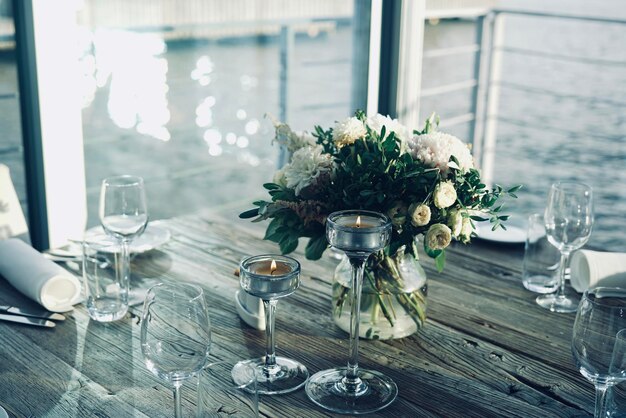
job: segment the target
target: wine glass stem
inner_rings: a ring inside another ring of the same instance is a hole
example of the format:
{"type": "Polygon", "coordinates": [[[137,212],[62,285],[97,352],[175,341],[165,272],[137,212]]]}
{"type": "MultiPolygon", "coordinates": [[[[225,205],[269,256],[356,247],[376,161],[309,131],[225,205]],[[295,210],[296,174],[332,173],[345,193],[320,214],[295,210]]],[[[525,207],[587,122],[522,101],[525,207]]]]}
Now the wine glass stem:
{"type": "Polygon", "coordinates": [[[559,273],[559,277],[558,288],[556,296],[560,298],[565,296],[565,275],[569,260],[570,252],[561,251],[561,255],[559,273]]]}
{"type": "Polygon", "coordinates": [[[595,409],[594,418],[606,418],[607,414],[607,399],[606,395],[607,393],[608,385],[598,385],[595,387],[596,391],[595,409]]]}
{"type": "Polygon", "coordinates": [[[364,268],[366,259],[358,258],[350,258],[352,270],[352,281],[351,285],[352,293],[350,327],[350,333],[349,348],[350,352],[347,367],[346,377],[344,382],[349,390],[357,391],[357,387],[361,382],[358,373],[359,339],[360,305],[364,268]]]}
{"type": "Polygon", "coordinates": [[[276,368],[275,345],[274,335],[275,315],[277,300],[263,300],[266,318],[266,353],[264,371],[265,375],[273,374],[273,369],[276,368]]]}
{"type": "Polygon", "coordinates": [[[128,292],[130,280],[130,265],[129,242],[126,240],[120,240],[120,247],[121,251],[120,256],[121,259],[119,265],[119,282],[123,289],[124,289],[128,292]]]}
{"type": "Polygon", "coordinates": [[[174,384],[173,392],[174,396],[175,408],[175,418],[182,418],[181,396],[180,393],[180,384],[174,384]]]}

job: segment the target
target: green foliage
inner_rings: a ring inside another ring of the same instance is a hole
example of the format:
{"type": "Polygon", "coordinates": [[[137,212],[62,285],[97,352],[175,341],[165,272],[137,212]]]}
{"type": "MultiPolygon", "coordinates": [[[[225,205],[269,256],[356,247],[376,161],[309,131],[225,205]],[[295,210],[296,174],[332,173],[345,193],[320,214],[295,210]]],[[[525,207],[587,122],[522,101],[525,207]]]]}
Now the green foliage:
{"type": "MultiPolygon", "coordinates": [[[[472,168],[463,172],[456,157],[452,156],[448,164],[448,171],[444,173],[436,167],[427,166],[406,150],[406,146],[396,133],[383,126],[379,133],[366,123],[368,119],[363,111],[357,111],[354,116],[365,124],[366,135],[346,145],[338,146],[333,137],[333,128],[325,129],[317,125],[312,135],[324,154],[329,156],[334,164],[332,174],[311,188],[303,189],[299,194],[282,184],[268,183],[263,185],[272,200],[253,202],[257,208],[240,213],[241,218],[256,221],[271,219],[266,231],[265,239],[278,243],[282,254],[296,250],[300,238],[310,238],[304,252],[308,259],[319,259],[327,247],[325,232],[325,217],[333,211],[348,209],[362,209],[385,213],[395,211],[401,215],[395,218],[390,245],[385,250],[386,255],[392,255],[400,248],[417,256],[416,237],[426,233],[432,224],[449,224],[455,212],[460,212],[464,222],[480,222],[489,220],[495,228],[503,227],[508,216],[503,213],[503,204],[497,204],[504,195],[514,197],[521,186],[515,186],[506,190],[497,185],[489,189],[481,180],[479,171],[472,168]],[[434,203],[434,191],[436,186],[443,181],[451,181],[456,192],[456,201],[450,208],[439,208],[434,203]],[[419,204],[427,205],[430,210],[430,221],[425,225],[417,226],[411,222],[411,214],[406,210],[419,204]]],[[[445,263],[445,249],[433,250],[424,245],[424,251],[430,257],[434,258],[437,269],[441,272],[445,263]]],[[[427,120],[423,130],[414,132],[419,135],[434,132],[439,124],[439,117],[433,113],[427,120]]]]}

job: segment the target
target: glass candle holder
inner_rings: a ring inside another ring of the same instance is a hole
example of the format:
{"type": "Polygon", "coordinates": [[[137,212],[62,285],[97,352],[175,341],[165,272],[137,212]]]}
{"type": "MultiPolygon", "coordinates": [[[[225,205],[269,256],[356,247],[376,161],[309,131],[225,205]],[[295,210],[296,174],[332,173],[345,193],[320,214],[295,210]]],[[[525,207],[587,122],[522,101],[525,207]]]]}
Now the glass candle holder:
{"type": "Polygon", "coordinates": [[[390,378],[379,372],[361,369],[358,366],[359,311],[365,262],[371,254],[384,248],[389,242],[391,231],[391,221],[386,215],[374,212],[357,210],[333,212],[329,215],[326,226],[326,234],[330,245],[345,252],[350,261],[352,273],[351,288],[351,315],[350,324],[349,359],[346,367],[340,367],[321,371],[313,375],[306,385],[306,393],[314,403],[330,411],[345,414],[367,414],[383,409],[394,401],[398,392],[396,384],[390,378]]]}
{"type": "Polygon", "coordinates": [[[236,383],[243,381],[248,377],[247,369],[249,365],[257,369],[257,385],[259,394],[271,395],[287,393],[296,390],[304,385],[309,376],[306,367],[297,361],[275,355],[274,329],[275,319],[275,312],[278,299],[290,295],[300,286],[300,263],[291,257],[279,255],[259,255],[244,259],[240,264],[240,285],[244,291],[263,300],[266,316],[266,353],[264,357],[239,362],[233,369],[233,378],[236,383]]]}

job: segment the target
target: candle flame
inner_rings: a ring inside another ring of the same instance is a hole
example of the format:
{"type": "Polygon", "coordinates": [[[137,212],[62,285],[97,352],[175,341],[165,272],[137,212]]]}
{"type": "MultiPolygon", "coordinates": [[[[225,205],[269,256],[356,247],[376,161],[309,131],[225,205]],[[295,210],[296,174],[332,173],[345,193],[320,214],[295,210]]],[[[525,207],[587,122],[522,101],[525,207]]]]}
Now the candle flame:
{"type": "Polygon", "coordinates": [[[358,228],[360,228],[361,224],[361,219],[360,214],[358,217],[357,215],[356,226],[358,228]]]}
{"type": "Polygon", "coordinates": [[[274,259],[272,259],[270,266],[270,275],[273,275],[275,270],[277,269],[277,265],[274,259]]]}

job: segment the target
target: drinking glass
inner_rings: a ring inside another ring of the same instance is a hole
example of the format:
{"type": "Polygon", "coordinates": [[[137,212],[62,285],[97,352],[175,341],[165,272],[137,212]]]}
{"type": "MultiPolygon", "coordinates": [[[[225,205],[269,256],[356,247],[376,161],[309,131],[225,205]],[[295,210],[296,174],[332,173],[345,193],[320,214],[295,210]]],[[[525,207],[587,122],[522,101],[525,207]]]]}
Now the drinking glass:
{"type": "Polygon", "coordinates": [[[357,210],[348,210],[330,213],[326,225],[326,235],[330,245],[345,252],[351,264],[352,275],[350,296],[352,301],[351,306],[349,357],[346,367],[340,367],[321,371],[313,375],[306,385],[306,393],[311,400],[318,405],[331,411],[344,414],[367,414],[383,409],[394,401],[398,393],[397,386],[393,380],[379,372],[359,368],[358,363],[359,348],[358,347],[360,303],[365,263],[371,254],[384,248],[389,242],[391,231],[391,221],[386,215],[374,212],[357,210]]]}
{"type": "Polygon", "coordinates": [[[144,185],[142,177],[127,175],[106,178],[102,181],[99,206],[99,216],[102,226],[106,233],[119,241],[121,252],[121,260],[119,274],[123,281],[129,282],[130,276],[130,263],[129,246],[133,239],[142,234],[147,225],[148,217],[144,185]]]}
{"type": "Polygon", "coordinates": [[[109,322],[119,320],[126,315],[128,308],[128,281],[121,280],[120,276],[116,274],[119,254],[115,252],[117,246],[113,242],[101,240],[103,241],[82,241],[82,273],[87,299],[85,304],[91,318],[100,322],[109,322]]]}
{"type": "Polygon", "coordinates": [[[248,366],[254,367],[257,372],[258,393],[267,395],[282,394],[294,391],[303,386],[307,380],[309,375],[306,367],[297,361],[288,358],[276,356],[274,338],[275,312],[278,299],[292,294],[300,286],[300,263],[291,257],[275,255],[260,255],[246,258],[240,262],[240,285],[244,291],[263,300],[266,317],[266,355],[263,357],[239,362],[233,369],[233,378],[236,383],[245,382],[248,375],[248,366]]]}
{"type": "Polygon", "coordinates": [[[552,185],[549,193],[548,202],[544,215],[547,236],[550,243],[560,251],[560,258],[557,290],[554,294],[541,295],[535,300],[539,305],[554,312],[575,312],[578,305],[578,297],[573,295],[565,295],[565,275],[571,252],[583,246],[589,239],[593,223],[593,210],[592,191],[591,187],[580,183],[560,182],[552,185]]]}
{"type": "Polygon", "coordinates": [[[607,417],[607,391],[616,384],[626,380],[626,316],[622,314],[626,309],[626,289],[603,287],[597,287],[585,291],[579,304],[573,330],[572,347],[573,356],[577,366],[582,375],[594,384],[596,392],[595,418],[607,417]]]}
{"type": "Polygon", "coordinates": [[[542,294],[552,293],[556,291],[558,286],[557,276],[557,272],[559,264],[559,251],[548,241],[545,228],[544,215],[536,212],[528,217],[527,232],[525,243],[522,267],[522,282],[524,287],[530,291],[542,294]]]}
{"type": "Polygon", "coordinates": [[[209,317],[203,291],[199,286],[181,283],[160,283],[150,288],[144,301],[141,324],[141,344],[142,352],[147,368],[158,377],[171,383],[173,387],[175,406],[175,417],[182,417],[180,389],[184,381],[198,374],[206,365],[211,343],[211,330],[209,317]]]}

